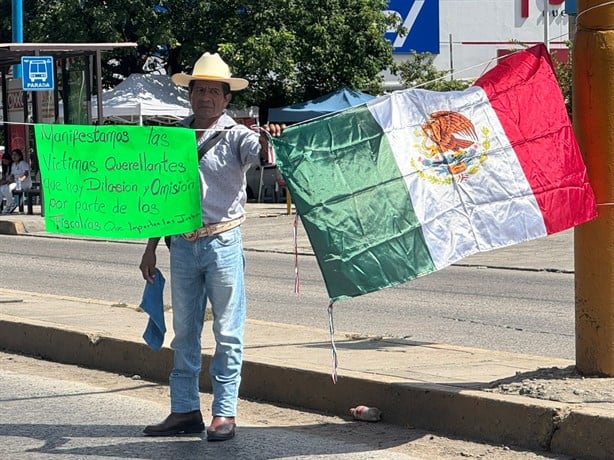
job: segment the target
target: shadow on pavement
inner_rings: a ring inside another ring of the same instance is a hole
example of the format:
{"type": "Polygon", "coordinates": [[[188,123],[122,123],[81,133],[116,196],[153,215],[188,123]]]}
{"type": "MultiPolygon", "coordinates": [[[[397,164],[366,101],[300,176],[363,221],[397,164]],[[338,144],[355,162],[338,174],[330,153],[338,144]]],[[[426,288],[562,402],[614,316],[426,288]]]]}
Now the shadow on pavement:
{"type": "Polygon", "coordinates": [[[24,453],[56,455],[60,458],[73,455],[77,458],[102,457],[149,459],[156,458],[166,458],[189,459],[193,458],[254,459],[291,458],[306,456],[310,458],[320,455],[339,457],[346,455],[350,458],[362,458],[356,454],[368,452],[375,456],[380,451],[404,444],[423,436],[422,432],[415,433],[385,424],[368,424],[352,421],[334,425],[322,424],[260,427],[238,426],[235,439],[222,443],[210,443],[205,440],[205,434],[170,437],[144,437],[141,425],[93,425],[66,424],[60,425],[38,424],[0,424],[0,436],[9,440],[24,453]],[[388,430],[392,430],[395,436],[382,436],[388,430]]]}

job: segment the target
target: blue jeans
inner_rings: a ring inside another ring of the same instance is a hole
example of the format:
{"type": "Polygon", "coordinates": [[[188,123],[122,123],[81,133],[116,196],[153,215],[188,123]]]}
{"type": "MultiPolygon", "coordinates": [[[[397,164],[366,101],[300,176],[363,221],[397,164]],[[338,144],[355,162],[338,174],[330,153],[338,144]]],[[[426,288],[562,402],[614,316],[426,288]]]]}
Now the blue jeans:
{"type": "Polygon", "coordinates": [[[207,301],[211,304],[213,319],[213,331],[216,344],[215,352],[209,369],[213,392],[212,416],[236,416],[238,394],[241,376],[244,325],[246,316],[246,307],[244,283],[244,259],[240,226],[222,233],[190,242],[179,236],[173,236],[170,250],[171,270],[171,289],[174,336],[171,345],[174,351],[174,366],[169,379],[171,394],[171,412],[184,413],[200,409],[199,386],[199,376],[201,368],[201,338],[207,301]]]}

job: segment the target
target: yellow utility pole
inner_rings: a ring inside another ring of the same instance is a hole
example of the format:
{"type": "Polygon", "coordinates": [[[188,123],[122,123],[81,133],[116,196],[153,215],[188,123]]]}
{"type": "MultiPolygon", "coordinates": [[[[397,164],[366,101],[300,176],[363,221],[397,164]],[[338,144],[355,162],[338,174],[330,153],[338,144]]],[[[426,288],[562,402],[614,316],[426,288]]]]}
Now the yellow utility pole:
{"type": "Polygon", "coordinates": [[[577,0],[577,24],[573,46],[573,124],[588,170],[589,179],[596,195],[599,215],[596,219],[575,229],[575,268],[576,366],[581,374],[614,376],[614,2],[606,0],[577,0]]]}

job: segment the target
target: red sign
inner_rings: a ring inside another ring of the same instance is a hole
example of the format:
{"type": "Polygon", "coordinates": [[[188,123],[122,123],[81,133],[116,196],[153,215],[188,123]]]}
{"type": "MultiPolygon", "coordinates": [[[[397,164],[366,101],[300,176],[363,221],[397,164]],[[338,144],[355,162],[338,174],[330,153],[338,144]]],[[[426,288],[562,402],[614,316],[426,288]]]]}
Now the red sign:
{"type": "Polygon", "coordinates": [[[24,158],[27,153],[25,141],[26,133],[26,129],[25,125],[21,124],[22,125],[9,125],[9,146],[10,150],[16,149],[20,149],[24,154],[24,158]]]}
{"type": "MultiPolygon", "coordinates": [[[[521,17],[526,18],[530,17],[529,16],[529,0],[521,0],[521,17]]],[[[562,4],[566,0],[548,0],[548,3],[552,5],[558,5],[562,4]]]]}

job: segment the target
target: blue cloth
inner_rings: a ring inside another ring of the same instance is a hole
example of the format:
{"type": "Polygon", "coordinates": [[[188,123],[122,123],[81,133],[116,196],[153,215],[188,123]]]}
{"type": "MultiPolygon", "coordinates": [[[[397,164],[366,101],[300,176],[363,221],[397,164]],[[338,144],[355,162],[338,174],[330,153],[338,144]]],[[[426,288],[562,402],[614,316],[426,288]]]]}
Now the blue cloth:
{"type": "Polygon", "coordinates": [[[146,282],[140,307],[143,310],[149,315],[149,320],[145,331],[143,337],[150,348],[157,352],[161,349],[164,339],[164,335],[166,331],[164,314],[163,293],[165,283],[165,279],[159,269],[156,268],[153,283],[146,282]]]}

